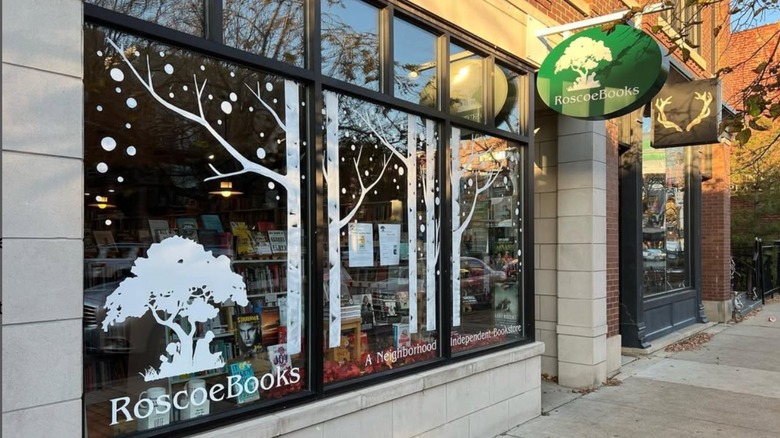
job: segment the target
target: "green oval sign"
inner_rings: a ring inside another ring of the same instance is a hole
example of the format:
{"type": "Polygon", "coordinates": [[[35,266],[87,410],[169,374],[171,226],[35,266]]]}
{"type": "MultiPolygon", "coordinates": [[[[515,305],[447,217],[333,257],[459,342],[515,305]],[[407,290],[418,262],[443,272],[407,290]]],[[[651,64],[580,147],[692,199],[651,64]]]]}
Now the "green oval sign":
{"type": "Polygon", "coordinates": [[[618,25],[609,35],[597,27],[580,32],[557,45],[543,61],[537,76],[537,91],[541,98],[551,109],[562,114],[581,119],[598,120],[613,118],[629,113],[649,102],[662,88],[668,75],[669,63],[655,40],[641,30],[625,25],[618,25]]]}

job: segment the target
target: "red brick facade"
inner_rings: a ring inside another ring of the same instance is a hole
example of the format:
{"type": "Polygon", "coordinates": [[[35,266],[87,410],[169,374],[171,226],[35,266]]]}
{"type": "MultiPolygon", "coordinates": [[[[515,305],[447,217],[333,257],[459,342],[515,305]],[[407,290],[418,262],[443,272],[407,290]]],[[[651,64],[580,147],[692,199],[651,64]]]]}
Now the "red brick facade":
{"type": "Polygon", "coordinates": [[[712,165],[712,178],[702,184],[702,210],[701,214],[702,236],[702,300],[707,301],[726,301],[730,299],[731,287],[730,283],[731,233],[730,214],[731,210],[730,193],[730,157],[729,146],[723,145],[713,145],[711,161],[712,165]]]}
{"type": "Polygon", "coordinates": [[[606,216],[607,256],[606,262],[607,274],[607,320],[608,330],[607,337],[611,337],[619,334],[619,311],[620,295],[619,272],[619,194],[618,190],[619,184],[618,135],[618,126],[614,120],[607,122],[606,128],[607,136],[606,159],[606,216]]]}

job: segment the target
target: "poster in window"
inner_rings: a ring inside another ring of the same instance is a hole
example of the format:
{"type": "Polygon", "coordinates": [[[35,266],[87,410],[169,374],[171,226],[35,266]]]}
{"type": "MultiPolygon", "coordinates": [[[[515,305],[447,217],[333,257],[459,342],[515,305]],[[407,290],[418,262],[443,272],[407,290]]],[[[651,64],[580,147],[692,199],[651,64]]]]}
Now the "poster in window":
{"type": "Polygon", "coordinates": [[[400,240],[401,228],[400,224],[378,224],[379,234],[380,258],[380,266],[392,266],[400,264],[400,240]]]}
{"type": "Polygon", "coordinates": [[[369,223],[350,223],[348,228],[349,250],[349,267],[362,267],[373,266],[374,260],[373,233],[373,225],[369,223]]]}

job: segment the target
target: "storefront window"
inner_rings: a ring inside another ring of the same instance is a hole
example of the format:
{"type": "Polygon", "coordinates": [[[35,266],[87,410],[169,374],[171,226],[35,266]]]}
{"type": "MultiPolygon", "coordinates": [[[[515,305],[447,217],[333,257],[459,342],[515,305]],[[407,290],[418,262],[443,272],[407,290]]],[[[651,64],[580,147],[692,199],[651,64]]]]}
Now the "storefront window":
{"type": "Polygon", "coordinates": [[[642,191],[643,216],[642,221],[643,238],[644,294],[649,295],[682,288],[689,286],[685,235],[686,225],[686,159],[685,148],[654,149],[650,145],[650,128],[653,122],[645,116],[643,124],[642,163],[643,186],[642,191]]]}
{"type": "Polygon", "coordinates": [[[327,251],[328,257],[325,273],[325,361],[324,380],[325,384],[391,369],[438,357],[436,307],[437,265],[441,235],[438,211],[440,202],[440,184],[435,169],[437,146],[436,125],[433,121],[331,92],[325,92],[326,121],[325,144],[326,211],[328,228],[327,251]]]}
{"type": "Polygon", "coordinates": [[[378,92],[380,81],[379,9],[369,5],[360,0],[322,0],[321,40],[322,48],[322,74],[378,92]]]}
{"type": "Polygon", "coordinates": [[[301,136],[304,125],[303,88],[293,81],[104,28],[88,25],[85,31],[85,94],[84,367],[86,433],[91,437],[111,436],[172,425],[283,397],[309,388],[306,343],[304,339],[306,277],[303,271],[302,176],[306,174],[301,159],[308,147],[301,136]]]}
{"type": "Polygon", "coordinates": [[[264,1],[246,0],[227,0],[224,4],[223,26],[225,44],[249,52],[285,62],[292,65],[303,67],[305,59],[304,46],[304,34],[305,30],[304,7],[305,0],[264,1]]]}
{"type": "Polygon", "coordinates": [[[452,225],[452,269],[453,331],[451,335],[452,351],[456,352],[520,339],[524,334],[522,328],[523,295],[522,280],[523,259],[522,255],[522,162],[519,144],[453,127],[451,169],[452,225]]]}
{"type": "Polygon", "coordinates": [[[437,107],[437,63],[436,36],[399,18],[394,18],[394,81],[395,97],[432,107],[437,107]]]}
{"type": "Polygon", "coordinates": [[[483,122],[484,116],[483,112],[484,69],[485,59],[462,47],[453,43],[450,47],[450,110],[452,114],[477,122],[483,122]]]}
{"type": "Polygon", "coordinates": [[[152,0],[148,1],[130,0],[87,0],[86,2],[120,13],[186,33],[201,37],[205,36],[205,0],[152,0]]]}

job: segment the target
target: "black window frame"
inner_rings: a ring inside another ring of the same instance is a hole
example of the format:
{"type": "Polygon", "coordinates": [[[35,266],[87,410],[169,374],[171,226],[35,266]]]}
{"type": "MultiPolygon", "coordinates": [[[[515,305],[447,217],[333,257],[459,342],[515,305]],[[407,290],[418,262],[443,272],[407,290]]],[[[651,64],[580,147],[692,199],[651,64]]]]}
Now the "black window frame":
{"type": "MultiPolygon", "coordinates": [[[[304,275],[311,279],[323,278],[323,246],[318,244],[318,236],[328,236],[322,200],[325,192],[322,172],[323,144],[322,90],[330,90],[433,120],[438,124],[440,154],[436,164],[437,174],[441,176],[441,205],[450,205],[449,174],[449,134],[453,126],[520,143],[523,160],[522,231],[523,271],[521,293],[524,338],[491,347],[481,348],[453,355],[449,341],[452,328],[451,297],[441,291],[451,279],[450,264],[441,262],[451,251],[449,239],[442,239],[438,287],[438,305],[439,357],[434,360],[354,380],[325,385],[322,378],[323,356],[316,348],[307,348],[310,388],[276,401],[251,405],[144,432],[132,436],[184,436],[267,415],[287,408],[312,402],[341,393],[374,385],[436,367],[535,342],[534,293],[533,207],[534,157],[533,141],[535,76],[533,66],[520,58],[480,38],[435,17],[420,7],[391,0],[363,0],[382,9],[381,16],[384,24],[379,31],[382,50],[382,75],[392,74],[392,20],[397,17],[438,35],[438,108],[425,107],[393,96],[393,85],[380,80],[380,91],[369,90],[321,74],[320,20],[321,0],[307,0],[305,6],[306,29],[304,38],[306,59],[301,68],[222,44],[222,0],[204,0],[206,14],[205,37],[194,36],[84,2],[84,24],[103,26],[295,80],[306,90],[302,96],[306,103],[306,140],[317,153],[307,155],[305,165],[310,173],[305,181],[305,213],[303,221],[318,231],[305,233],[304,275]],[[487,58],[484,87],[485,105],[492,102],[492,65],[499,64],[525,76],[519,98],[521,133],[515,133],[496,127],[492,108],[485,109],[482,123],[464,119],[449,113],[449,46],[451,41],[487,58]]],[[[308,280],[303,302],[309,303],[309,314],[304,334],[310,346],[323,344],[324,336],[321,318],[314,317],[323,313],[322,282],[308,280]]],[[[451,229],[451,213],[448,208],[441,208],[441,228],[451,229]]]]}

